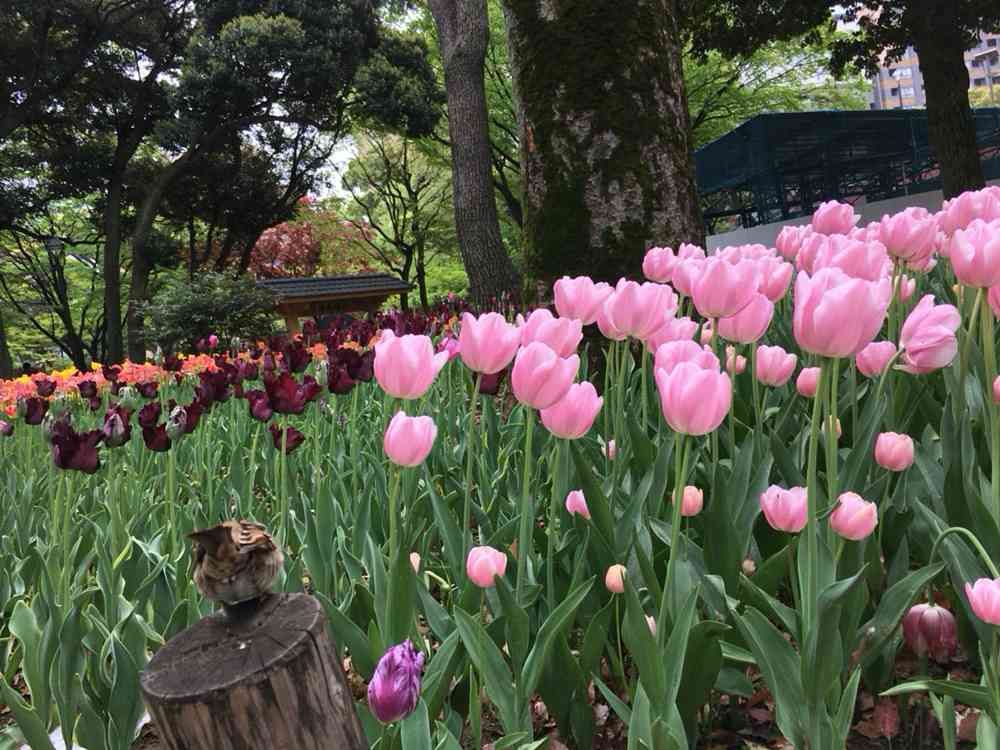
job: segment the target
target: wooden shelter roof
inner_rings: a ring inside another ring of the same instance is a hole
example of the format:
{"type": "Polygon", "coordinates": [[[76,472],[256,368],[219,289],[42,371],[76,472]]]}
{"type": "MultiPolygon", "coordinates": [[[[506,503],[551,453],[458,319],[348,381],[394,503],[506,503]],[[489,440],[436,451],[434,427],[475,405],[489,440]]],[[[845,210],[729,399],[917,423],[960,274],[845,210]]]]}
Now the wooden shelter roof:
{"type": "Polygon", "coordinates": [[[320,277],[286,278],[260,280],[257,284],[275,293],[280,302],[294,303],[374,297],[385,297],[409,291],[411,286],[397,277],[384,273],[364,273],[360,274],[320,277]]]}

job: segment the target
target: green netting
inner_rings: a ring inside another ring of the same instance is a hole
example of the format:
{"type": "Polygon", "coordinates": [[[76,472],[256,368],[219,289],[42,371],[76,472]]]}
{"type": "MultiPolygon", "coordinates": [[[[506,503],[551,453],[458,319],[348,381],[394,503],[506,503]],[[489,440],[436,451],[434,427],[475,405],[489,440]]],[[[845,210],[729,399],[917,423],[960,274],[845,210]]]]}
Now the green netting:
{"type": "MultiPolygon", "coordinates": [[[[747,227],[810,214],[820,201],[835,199],[850,200],[863,197],[869,202],[941,188],[936,158],[929,143],[926,110],[889,110],[885,111],[831,111],[761,114],[698,150],[695,154],[698,184],[704,215],[710,232],[742,226],[747,227]]],[[[1000,179],[1000,108],[974,109],[977,137],[987,179],[1000,179]]]]}

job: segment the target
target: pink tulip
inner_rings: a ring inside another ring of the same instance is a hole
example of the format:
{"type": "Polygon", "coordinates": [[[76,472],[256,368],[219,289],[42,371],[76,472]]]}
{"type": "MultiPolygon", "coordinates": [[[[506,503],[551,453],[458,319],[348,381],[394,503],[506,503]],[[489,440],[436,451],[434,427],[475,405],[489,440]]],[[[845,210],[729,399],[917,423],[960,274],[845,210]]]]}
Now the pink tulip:
{"type": "Polygon", "coordinates": [[[207,338],[208,347],[213,350],[217,348],[219,344],[219,340],[218,335],[212,334],[207,338]]]}
{"type": "Polygon", "coordinates": [[[499,313],[486,313],[477,318],[469,313],[463,313],[459,339],[462,361],[472,371],[486,375],[492,375],[507,367],[517,352],[521,339],[521,332],[514,326],[510,324],[499,313]]]}
{"type": "Polygon", "coordinates": [[[1000,319],[1000,283],[990,288],[988,296],[988,301],[994,315],[998,319],[1000,319]]]}
{"type": "Polygon", "coordinates": [[[856,363],[858,371],[870,378],[878,377],[885,371],[889,363],[897,352],[896,345],[890,341],[872,342],[856,354],[856,363]]]}
{"type": "Polygon", "coordinates": [[[546,409],[554,405],[566,395],[577,373],[580,361],[577,354],[567,358],[561,358],[548,346],[540,342],[533,342],[519,350],[515,358],[511,376],[511,382],[515,396],[521,403],[536,409],[546,409]]]}
{"type": "Polygon", "coordinates": [[[409,557],[412,569],[413,569],[415,574],[419,574],[422,559],[419,553],[415,552],[411,552],[409,557]]]}
{"type": "Polygon", "coordinates": [[[669,375],[680,362],[691,362],[702,369],[715,370],[720,369],[719,360],[711,350],[698,344],[691,340],[669,341],[657,349],[654,359],[654,371],[662,369],[669,375]]]}
{"type": "Polygon", "coordinates": [[[975,220],[991,221],[1000,217],[1000,191],[993,185],[982,190],[965,192],[953,199],[944,202],[942,211],[938,218],[941,229],[949,235],[966,228],[975,220]]]}
{"type": "Polygon", "coordinates": [[[693,288],[695,283],[700,276],[707,262],[703,259],[695,258],[691,258],[678,262],[674,269],[672,280],[672,285],[678,294],[687,297],[691,297],[693,288]]]}
{"type": "Polygon", "coordinates": [[[989,223],[977,218],[966,229],[956,231],[951,240],[949,254],[953,269],[958,280],[968,286],[986,288],[1000,284],[1000,218],[989,223]]]}
{"type": "Polygon", "coordinates": [[[508,557],[503,552],[488,546],[478,546],[470,549],[467,557],[466,570],[468,578],[477,586],[481,588],[492,588],[495,584],[495,578],[504,576],[508,557]]]}
{"type": "Polygon", "coordinates": [[[661,283],[667,283],[671,281],[673,270],[678,260],[671,247],[653,247],[648,250],[644,258],[642,266],[644,276],[652,282],[661,283]]]}
{"type": "Polygon", "coordinates": [[[673,316],[677,308],[677,297],[669,286],[660,284],[648,283],[639,284],[622,278],[616,286],[614,294],[605,302],[604,311],[612,327],[637,339],[645,339],[664,324],[668,318],[673,316]]]}
{"type": "Polygon", "coordinates": [[[930,653],[938,662],[947,662],[956,651],[958,646],[956,621],[951,612],[944,608],[933,604],[921,603],[910,608],[902,620],[902,629],[905,642],[916,655],[921,656],[930,653]]]}
{"type": "Polygon", "coordinates": [[[409,417],[402,410],[394,415],[385,432],[383,443],[384,451],[393,463],[405,467],[413,467],[422,463],[428,456],[433,446],[437,433],[437,428],[432,418],[427,416],[409,417]]]}
{"type": "Polygon", "coordinates": [[[937,234],[937,220],[926,209],[918,207],[910,207],[892,216],[885,215],[878,224],[880,241],[892,256],[908,263],[922,264],[933,253],[937,234]]]}
{"type": "Polygon", "coordinates": [[[711,319],[727,317],[737,314],[752,301],[757,289],[759,274],[756,263],[747,259],[734,264],[717,257],[712,257],[707,260],[692,289],[692,298],[699,313],[703,317],[711,319]]]}
{"type": "Polygon", "coordinates": [[[662,369],[656,370],[655,377],[659,392],[662,412],[666,421],[675,432],[694,436],[707,434],[718,428],[729,411],[732,400],[732,386],[729,376],[716,370],[704,370],[692,361],[678,363],[670,373],[662,369]]]}
{"type": "Polygon", "coordinates": [[[759,291],[763,294],[772,302],[776,302],[785,296],[788,290],[794,270],[792,264],[775,257],[765,257],[757,261],[760,274],[759,291]]]}
{"type": "Polygon", "coordinates": [[[572,515],[578,515],[587,520],[591,517],[584,493],[580,490],[574,490],[568,493],[565,502],[565,507],[568,513],[572,515]]]}
{"type": "Polygon", "coordinates": [[[416,335],[395,336],[391,330],[385,328],[375,348],[374,374],[381,388],[392,397],[409,400],[419,398],[427,392],[437,374],[448,361],[448,352],[435,353],[433,343],[429,337],[416,335]]]}
{"type": "Polygon", "coordinates": [[[776,485],[771,485],[759,498],[760,506],[769,525],[776,530],[792,533],[798,533],[805,527],[808,517],[807,489],[803,487],[794,487],[787,490],[776,485]]]}
{"type": "Polygon", "coordinates": [[[582,323],[578,320],[567,318],[556,318],[548,309],[540,308],[533,311],[526,321],[519,315],[517,320],[521,334],[521,346],[526,346],[535,341],[539,341],[547,345],[561,357],[568,357],[575,352],[582,338],[582,323]]]}
{"type": "Polygon", "coordinates": [[[649,351],[656,352],[661,345],[670,341],[687,340],[692,340],[698,328],[698,323],[687,317],[681,318],[671,318],[662,326],[651,334],[649,338],[644,342],[646,347],[649,351]]]}
{"type": "Polygon", "coordinates": [[[595,387],[587,381],[571,385],[565,396],[552,406],[541,410],[540,415],[544,425],[554,436],[565,439],[577,439],[583,437],[590,429],[603,404],[603,399],[598,397],[595,387]]]}
{"type": "Polygon", "coordinates": [[[448,354],[448,362],[452,361],[460,355],[461,347],[458,340],[452,336],[448,335],[441,338],[438,343],[437,348],[438,352],[444,352],[448,354]]]}
{"type": "Polygon", "coordinates": [[[702,490],[692,485],[687,485],[682,493],[681,510],[681,515],[685,517],[692,517],[701,512],[704,502],[704,495],[702,490]]]}
{"type": "Polygon", "coordinates": [[[714,330],[710,321],[706,321],[702,325],[699,337],[700,343],[706,347],[711,346],[714,334],[714,330]]]}
{"type": "Polygon", "coordinates": [[[830,514],[829,523],[834,532],[848,540],[859,541],[868,537],[874,530],[878,522],[878,510],[874,503],[868,502],[855,493],[851,492],[846,492],[839,495],[837,508],[830,514]]]}
{"type": "Polygon", "coordinates": [[[614,460],[617,456],[617,448],[615,440],[611,438],[602,448],[602,453],[610,460],[614,460]]]}
{"type": "Polygon", "coordinates": [[[762,384],[774,387],[781,386],[788,382],[795,369],[798,360],[797,355],[788,353],[782,348],[778,346],[760,346],[757,351],[755,376],[762,384]]]}
{"type": "Polygon", "coordinates": [[[914,374],[925,374],[944,367],[952,362],[958,351],[958,345],[955,333],[960,325],[961,319],[958,309],[951,305],[935,305],[933,295],[925,295],[909,315],[902,328],[900,338],[900,347],[903,352],[903,362],[901,369],[914,374]]]}
{"type": "Polygon", "coordinates": [[[624,592],[624,578],[626,574],[626,568],[620,564],[616,564],[609,567],[606,573],[605,580],[606,589],[611,593],[616,594],[620,594],[624,592]]]}
{"type": "Polygon", "coordinates": [[[731,346],[726,346],[726,370],[731,376],[743,373],[745,370],[747,362],[745,357],[737,354],[735,347],[731,346]]]}
{"type": "Polygon", "coordinates": [[[607,299],[613,292],[612,287],[604,282],[594,283],[590,277],[584,276],[572,278],[565,276],[555,282],[554,287],[555,308],[561,317],[580,321],[584,325],[589,325],[597,321],[599,311],[607,299]]]}
{"type": "Polygon", "coordinates": [[[790,261],[795,259],[804,241],[813,231],[811,225],[800,225],[796,226],[786,226],[781,229],[775,241],[777,251],[787,260],[790,261]]]}
{"type": "Polygon", "coordinates": [[[796,267],[801,271],[805,271],[811,274],[815,271],[814,266],[816,259],[822,252],[826,252],[825,248],[829,245],[830,238],[822,234],[811,233],[804,238],[802,245],[795,259],[796,267]]]}
{"type": "Polygon", "coordinates": [[[875,446],[874,457],[879,466],[889,471],[896,472],[906,471],[914,462],[914,442],[908,435],[891,432],[886,432],[878,435],[875,446]]]}
{"type": "Polygon", "coordinates": [[[915,293],[917,284],[915,279],[905,275],[902,275],[898,283],[898,289],[897,298],[901,303],[905,303],[909,301],[915,293]]]}
{"type": "Polygon", "coordinates": [[[974,613],[980,620],[992,625],[1000,625],[1000,579],[979,578],[973,585],[965,583],[965,592],[974,613]]]}
{"type": "Polygon", "coordinates": [[[852,230],[860,218],[855,212],[851,205],[832,200],[820,204],[812,216],[811,224],[814,231],[823,235],[846,234],[852,230]]]}
{"type": "Polygon", "coordinates": [[[838,268],[850,277],[872,281],[877,281],[886,276],[891,266],[888,254],[884,246],[879,242],[862,242],[842,236],[832,236],[818,249],[812,263],[812,273],[824,268],[838,268]]]}
{"type": "Polygon", "coordinates": [[[891,297],[891,282],[886,277],[877,283],[849,277],[836,267],[818,270],[812,277],[801,271],[795,282],[793,328],[795,339],[801,348],[811,353],[829,357],[845,357],[854,355],[870,343],[881,329],[891,297]]]}
{"type": "Polygon", "coordinates": [[[992,386],[993,396],[993,400],[995,404],[1000,405],[1000,375],[994,381],[992,386]]]}
{"type": "Polygon", "coordinates": [[[764,294],[758,293],[752,297],[750,302],[739,312],[734,315],[718,319],[718,329],[720,336],[729,341],[746,344],[757,341],[766,331],[774,314],[774,305],[764,294]]]}
{"type": "Polygon", "coordinates": [[[804,368],[800,373],[796,381],[796,388],[799,395],[807,398],[811,398],[815,397],[818,388],[821,371],[819,367],[813,367],[809,368],[804,368]]]}
{"type": "Polygon", "coordinates": [[[617,328],[608,313],[607,303],[605,302],[598,311],[597,324],[602,335],[606,338],[613,341],[622,341],[628,338],[628,332],[617,328]]]}

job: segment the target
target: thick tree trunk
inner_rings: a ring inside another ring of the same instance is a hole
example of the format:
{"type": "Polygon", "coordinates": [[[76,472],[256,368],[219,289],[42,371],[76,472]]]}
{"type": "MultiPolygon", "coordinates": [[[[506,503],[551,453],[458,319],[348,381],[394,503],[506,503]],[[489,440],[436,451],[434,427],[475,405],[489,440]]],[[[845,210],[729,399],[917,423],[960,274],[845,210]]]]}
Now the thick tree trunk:
{"type": "Polygon", "coordinates": [[[484,305],[506,292],[518,293],[520,285],[520,277],[502,243],[493,184],[487,103],[485,92],[484,64],[489,34],[487,0],[430,0],[429,4],[435,21],[444,69],[452,156],[453,198],[458,243],[473,299],[484,305]]]}
{"type": "Polygon", "coordinates": [[[927,20],[944,22],[930,23],[915,31],[914,46],[920,59],[920,65],[926,91],[926,103],[930,143],[937,157],[940,167],[944,197],[951,198],[967,190],[975,190],[986,186],[976,141],[975,123],[968,97],[969,77],[964,60],[965,43],[960,34],[952,0],[943,0],[933,15],[929,14],[927,20]]]}
{"type": "Polygon", "coordinates": [[[676,246],[681,242],[701,243],[704,239],[696,188],[691,139],[674,0],[505,0],[509,49],[521,123],[521,144],[525,258],[532,274],[548,283],[561,276],[584,274],[611,282],[623,275],[640,277],[642,257],[650,244],[676,246]]]}
{"type": "Polygon", "coordinates": [[[8,346],[5,326],[5,322],[2,315],[2,311],[0,311],[0,379],[9,379],[13,378],[13,363],[8,346]]]}

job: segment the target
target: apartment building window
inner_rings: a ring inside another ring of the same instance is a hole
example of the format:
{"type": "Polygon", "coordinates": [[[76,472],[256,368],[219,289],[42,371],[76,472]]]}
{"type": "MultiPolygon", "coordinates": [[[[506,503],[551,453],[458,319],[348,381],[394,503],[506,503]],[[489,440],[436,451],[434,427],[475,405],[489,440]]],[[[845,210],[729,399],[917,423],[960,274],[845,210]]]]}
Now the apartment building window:
{"type": "Polygon", "coordinates": [[[895,79],[912,78],[912,67],[900,67],[892,70],[892,77],[895,79]]]}
{"type": "Polygon", "coordinates": [[[902,97],[914,97],[915,91],[913,87],[905,87],[905,86],[900,89],[902,97]]]}
{"type": "Polygon", "coordinates": [[[973,85],[977,87],[985,86],[986,84],[986,79],[984,78],[977,78],[973,80],[973,85]]]}
{"type": "Polygon", "coordinates": [[[993,48],[997,47],[997,39],[995,38],[991,38],[987,40],[987,47],[993,48]]]}
{"type": "Polygon", "coordinates": [[[977,68],[982,67],[982,58],[975,58],[972,62],[972,66],[977,68]]]}
{"type": "Polygon", "coordinates": [[[899,89],[898,87],[894,87],[890,89],[890,96],[899,96],[899,89]]]}

